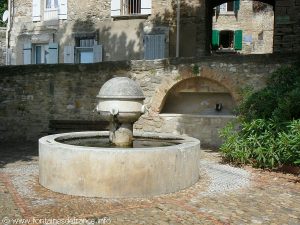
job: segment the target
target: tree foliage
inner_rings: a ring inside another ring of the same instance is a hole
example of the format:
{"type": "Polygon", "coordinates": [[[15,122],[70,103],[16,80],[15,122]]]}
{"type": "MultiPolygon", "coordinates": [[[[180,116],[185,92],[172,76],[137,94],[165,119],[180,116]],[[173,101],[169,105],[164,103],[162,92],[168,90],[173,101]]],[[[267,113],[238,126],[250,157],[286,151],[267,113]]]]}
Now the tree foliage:
{"type": "Polygon", "coordinates": [[[3,14],[8,7],[8,3],[7,0],[0,0],[0,27],[4,27],[6,26],[6,22],[3,22],[2,19],[3,14]]]}

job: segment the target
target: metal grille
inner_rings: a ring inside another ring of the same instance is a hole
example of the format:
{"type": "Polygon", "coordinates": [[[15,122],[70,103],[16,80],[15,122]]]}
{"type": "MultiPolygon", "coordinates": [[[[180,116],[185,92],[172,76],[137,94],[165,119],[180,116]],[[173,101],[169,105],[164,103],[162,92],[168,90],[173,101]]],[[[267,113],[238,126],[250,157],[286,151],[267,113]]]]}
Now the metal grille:
{"type": "Polygon", "coordinates": [[[141,14],[141,0],[123,0],[123,4],[122,8],[123,12],[123,15],[130,15],[141,14]]]}
{"type": "Polygon", "coordinates": [[[94,39],[80,39],[79,42],[79,47],[93,47],[94,45],[94,41],[95,43],[94,39]]]}

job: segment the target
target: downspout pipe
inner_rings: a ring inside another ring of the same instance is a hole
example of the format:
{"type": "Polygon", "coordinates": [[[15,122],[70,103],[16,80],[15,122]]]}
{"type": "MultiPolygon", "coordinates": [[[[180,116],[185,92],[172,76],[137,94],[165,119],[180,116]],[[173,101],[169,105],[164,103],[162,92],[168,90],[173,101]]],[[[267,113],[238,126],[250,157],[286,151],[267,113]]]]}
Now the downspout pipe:
{"type": "Polygon", "coordinates": [[[9,51],[10,47],[9,39],[11,28],[11,19],[12,11],[11,13],[12,9],[12,0],[8,0],[8,19],[6,33],[6,65],[9,65],[10,63],[10,49],[9,51]]]}
{"type": "Polygon", "coordinates": [[[180,39],[180,4],[181,6],[180,0],[177,0],[177,26],[176,41],[176,56],[178,59],[179,55],[180,39]]]}

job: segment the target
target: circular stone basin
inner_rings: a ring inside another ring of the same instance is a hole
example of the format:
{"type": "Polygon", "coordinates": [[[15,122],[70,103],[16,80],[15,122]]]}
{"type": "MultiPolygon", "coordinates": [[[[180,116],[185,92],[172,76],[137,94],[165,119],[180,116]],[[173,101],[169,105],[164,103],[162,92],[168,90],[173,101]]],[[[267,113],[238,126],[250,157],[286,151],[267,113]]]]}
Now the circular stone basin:
{"type": "Polygon", "coordinates": [[[41,185],[53,191],[65,194],[90,197],[118,198],[133,197],[147,197],[179,191],[192,185],[198,181],[199,177],[199,163],[200,141],[194,138],[183,136],[176,136],[165,134],[159,134],[147,133],[135,135],[135,140],[146,140],[148,146],[129,148],[91,147],[71,145],[72,141],[93,140],[96,138],[108,140],[109,132],[78,132],[74,133],[58,134],[44,137],[39,140],[39,181],[41,185]],[[153,147],[149,146],[149,141],[151,142],[157,139],[163,147],[153,147]],[[70,141],[70,145],[65,143],[70,141]]]}

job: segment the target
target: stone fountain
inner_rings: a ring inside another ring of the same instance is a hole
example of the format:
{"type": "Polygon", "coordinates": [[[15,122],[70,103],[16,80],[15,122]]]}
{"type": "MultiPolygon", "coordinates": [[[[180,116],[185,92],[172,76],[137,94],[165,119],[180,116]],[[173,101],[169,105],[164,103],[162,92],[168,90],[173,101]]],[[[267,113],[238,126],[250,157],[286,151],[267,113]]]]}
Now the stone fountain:
{"type": "Polygon", "coordinates": [[[98,95],[99,101],[96,109],[101,118],[110,122],[110,130],[102,132],[92,131],[60,134],[43,137],[39,141],[39,181],[41,185],[56,192],[72,195],[92,197],[116,198],[137,197],[147,197],[174,192],[188,187],[199,181],[199,163],[200,141],[194,138],[183,136],[176,136],[168,134],[146,133],[133,133],[133,123],[146,111],[143,104],[144,96],[142,90],[132,79],[124,78],[114,78],[106,82],[102,87],[98,95]]]}

